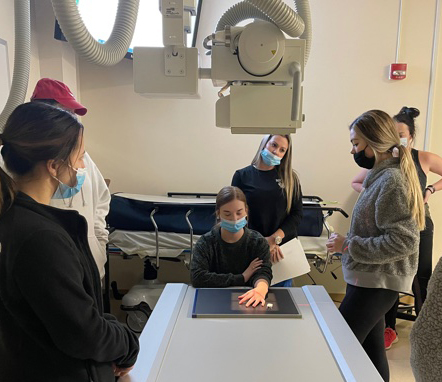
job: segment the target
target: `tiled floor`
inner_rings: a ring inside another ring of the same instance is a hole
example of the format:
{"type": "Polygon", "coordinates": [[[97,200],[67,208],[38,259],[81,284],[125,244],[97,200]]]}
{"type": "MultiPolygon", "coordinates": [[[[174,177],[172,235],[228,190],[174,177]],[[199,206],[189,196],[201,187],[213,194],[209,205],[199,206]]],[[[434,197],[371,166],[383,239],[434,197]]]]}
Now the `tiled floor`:
{"type": "Polygon", "coordinates": [[[390,382],[415,382],[410,364],[410,347],[409,336],[413,323],[412,321],[398,320],[396,325],[396,329],[399,335],[399,341],[395,344],[392,345],[391,349],[387,350],[387,357],[389,361],[390,369],[390,382]]]}

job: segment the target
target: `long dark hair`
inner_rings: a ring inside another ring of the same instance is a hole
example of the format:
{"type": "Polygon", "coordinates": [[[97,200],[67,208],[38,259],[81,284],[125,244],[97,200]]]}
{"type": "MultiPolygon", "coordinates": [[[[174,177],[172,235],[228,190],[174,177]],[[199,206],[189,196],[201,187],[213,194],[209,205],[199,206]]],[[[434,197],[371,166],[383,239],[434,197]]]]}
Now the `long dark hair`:
{"type": "MultiPolygon", "coordinates": [[[[11,175],[19,177],[31,174],[38,163],[50,160],[59,161],[65,165],[69,164],[70,155],[78,146],[82,138],[83,126],[70,112],[42,103],[29,102],[19,106],[12,112],[5,125],[4,131],[0,136],[0,140],[3,145],[1,152],[6,169],[11,175]]],[[[14,198],[16,191],[13,179],[4,171],[0,168],[0,213],[10,206],[14,198]]]]}

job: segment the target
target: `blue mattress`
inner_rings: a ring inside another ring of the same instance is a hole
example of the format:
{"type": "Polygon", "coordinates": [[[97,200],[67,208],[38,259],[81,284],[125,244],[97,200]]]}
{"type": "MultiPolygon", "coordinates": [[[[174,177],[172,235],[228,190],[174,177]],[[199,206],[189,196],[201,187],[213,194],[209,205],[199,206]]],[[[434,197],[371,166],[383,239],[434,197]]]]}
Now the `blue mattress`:
{"type": "Polygon", "coordinates": [[[323,212],[319,203],[303,203],[303,217],[298,227],[298,236],[308,236],[317,237],[321,236],[324,227],[323,224],[324,221],[323,216],[323,212]]]}
{"type": "MultiPolygon", "coordinates": [[[[152,200],[148,200],[149,196],[126,194],[113,194],[111,198],[110,211],[107,220],[110,227],[121,230],[140,231],[155,231],[153,224],[150,218],[150,214],[154,208],[159,208],[154,217],[160,231],[164,232],[185,233],[190,233],[189,227],[185,218],[186,214],[191,208],[192,212],[188,218],[193,226],[194,234],[201,235],[210,231],[216,221],[215,210],[215,200],[190,199],[186,200],[168,197],[151,196],[152,200]]],[[[318,204],[310,202],[304,205],[303,218],[298,228],[298,235],[320,237],[323,230],[323,212],[318,204]]]]}
{"type": "Polygon", "coordinates": [[[113,228],[122,230],[145,231],[156,231],[150,217],[152,210],[159,208],[154,217],[159,230],[163,232],[190,233],[190,230],[185,218],[186,213],[192,209],[189,219],[192,225],[194,234],[201,235],[209,232],[215,223],[216,218],[215,213],[215,202],[198,203],[198,200],[193,201],[192,199],[185,203],[174,201],[174,198],[169,198],[163,197],[164,201],[157,201],[139,200],[114,194],[111,198],[110,209],[107,219],[109,226],[113,228]]]}

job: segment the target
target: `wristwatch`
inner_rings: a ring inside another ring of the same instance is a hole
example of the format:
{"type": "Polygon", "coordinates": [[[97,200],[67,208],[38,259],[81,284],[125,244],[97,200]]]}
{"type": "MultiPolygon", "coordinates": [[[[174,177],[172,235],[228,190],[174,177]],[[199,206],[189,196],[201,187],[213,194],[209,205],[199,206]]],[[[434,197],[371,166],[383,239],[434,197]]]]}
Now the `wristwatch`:
{"type": "Polygon", "coordinates": [[[275,243],[276,245],[280,245],[282,241],[282,238],[280,236],[276,236],[275,239],[275,243]]]}
{"type": "Polygon", "coordinates": [[[430,185],[426,187],[426,191],[427,189],[432,193],[430,194],[434,194],[435,190],[436,191],[434,186],[432,185],[430,185]]]}

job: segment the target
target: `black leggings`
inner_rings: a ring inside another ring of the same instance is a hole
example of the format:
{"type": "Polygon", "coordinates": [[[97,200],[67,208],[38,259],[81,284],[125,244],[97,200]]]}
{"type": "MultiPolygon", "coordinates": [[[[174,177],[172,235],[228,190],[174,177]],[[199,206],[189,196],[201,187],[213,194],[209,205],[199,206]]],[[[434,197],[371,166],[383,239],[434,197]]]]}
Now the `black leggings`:
{"type": "MultiPolygon", "coordinates": [[[[431,217],[426,216],[426,229],[420,232],[419,257],[418,268],[416,276],[414,278],[412,288],[415,299],[415,309],[416,315],[418,315],[426,298],[428,283],[432,273],[433,236],[434,226],[431,217]]],[[[395,329],[397,311],[399,303],[399,298],[397,300],[385,316],[386,326],[395,329]]]]}
{"type": "Polygon", "coordinates": [[[339,309],[344,318],[361,344],[374,365],[384,380],[389,382],[389,369],[384,342],[384,332],[385,324],[384,317],[386,313],[391,307],[398,296],[398,292],[392,290],[377,288],[365,288],[353,286],[348,284],[345,297],[341,304],[339,309]]]}

